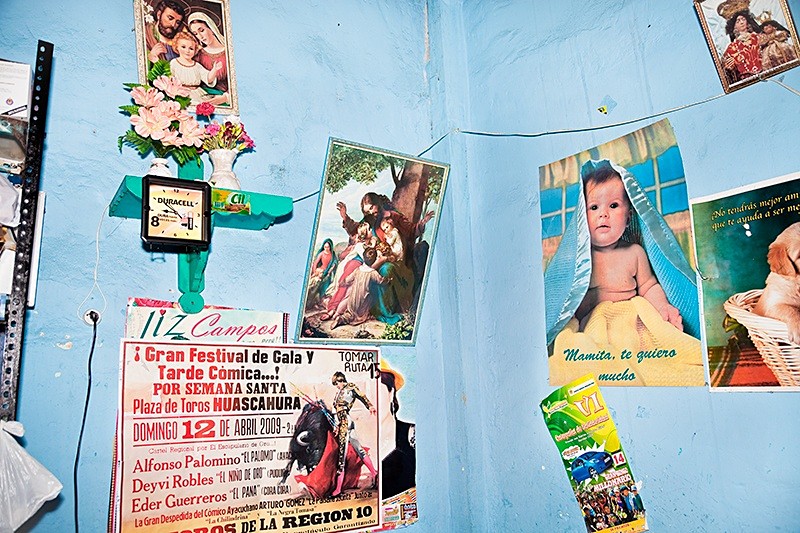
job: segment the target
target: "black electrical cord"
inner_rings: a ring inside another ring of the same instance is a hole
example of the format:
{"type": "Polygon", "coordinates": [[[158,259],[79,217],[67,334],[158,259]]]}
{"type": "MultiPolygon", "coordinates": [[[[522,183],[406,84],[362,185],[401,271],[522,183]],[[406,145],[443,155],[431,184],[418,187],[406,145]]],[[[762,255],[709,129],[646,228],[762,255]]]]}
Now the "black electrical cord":
{"type": "Polygon", "coordinates": [[[87,368],[88,380],[80,432],[76,450],[73,474],[74,502],[74,512],[75,532],[79,533],[79,528],[78,511],[79,507],[78,502],[78,470],[82,440],[84,433],[92,383],[92,360],[97,338],[97,324],[100,317],[96,311],[89,311],[89,317],[92,322],[92,341],[88,357],[87,368]]]}

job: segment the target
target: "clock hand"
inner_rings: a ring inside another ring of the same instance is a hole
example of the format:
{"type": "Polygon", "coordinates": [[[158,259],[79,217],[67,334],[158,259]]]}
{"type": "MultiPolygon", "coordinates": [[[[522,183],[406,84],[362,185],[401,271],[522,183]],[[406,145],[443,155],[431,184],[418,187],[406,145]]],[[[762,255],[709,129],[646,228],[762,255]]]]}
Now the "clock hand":
{"type": "Polygon", "coordinates": [[[175,208],[168,204],[164,204],[165,206],[166,207],[179,216],[182,216],[180,212],[178,212],[175,208]]]}

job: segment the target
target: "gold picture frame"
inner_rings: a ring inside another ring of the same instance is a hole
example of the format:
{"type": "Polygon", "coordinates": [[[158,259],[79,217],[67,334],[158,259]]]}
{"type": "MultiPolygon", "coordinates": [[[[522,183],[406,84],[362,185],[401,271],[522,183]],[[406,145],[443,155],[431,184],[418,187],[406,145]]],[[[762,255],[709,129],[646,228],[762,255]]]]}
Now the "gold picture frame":
{"type": "Polygon", "coordinates": [[[792,68],[800,64],[800,47],[797,33],[786,0],[694,0],[694,5],[719,77],[726,93],[732,92],[792,68]]]}
{"type": "Polygon", "coordinates": [[[217,114],[238,114],[238,99],[233,52],[229,0],[134,0],[134,11],[139,79],[140,84],[148,84],[147,73],[153,62],[160,59],[169,61],[173,75],[190,88],[192,101],[189,110],[193,112],[197,103],[208,102],[215,106],[217,114]],[[188,60],[178,54],[179,47],[188,50],[193,40],[196,51],[188,60]],[[178,41],[179,34],[187,37],[181,47],[178,41]]]}

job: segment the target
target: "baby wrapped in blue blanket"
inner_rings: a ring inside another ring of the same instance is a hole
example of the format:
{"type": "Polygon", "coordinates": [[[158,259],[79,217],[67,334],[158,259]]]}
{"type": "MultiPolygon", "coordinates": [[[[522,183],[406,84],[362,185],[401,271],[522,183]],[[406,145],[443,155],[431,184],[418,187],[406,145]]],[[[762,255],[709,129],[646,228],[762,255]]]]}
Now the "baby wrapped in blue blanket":
{"type": "Polygon", "coordinates": [[[590,371],[606,384],[650,385],[702,385],[704,380],[699,333],[699,316],[695,275],[667,224],[651,203],[632,174],[607,160],[586,162],[581,170],[583,186],[574,215],[545,274],[547,292],[547,342],[554,347],[550,362],[550,382],[559,386],[590,371]]]}

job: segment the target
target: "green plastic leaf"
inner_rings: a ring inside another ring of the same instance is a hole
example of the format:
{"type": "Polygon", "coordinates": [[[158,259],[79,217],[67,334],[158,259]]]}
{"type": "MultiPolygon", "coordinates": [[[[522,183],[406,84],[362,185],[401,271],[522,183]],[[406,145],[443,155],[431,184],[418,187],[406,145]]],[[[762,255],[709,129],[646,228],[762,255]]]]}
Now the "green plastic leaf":
{"type": "Polygon", "coordinates": [[[133,115],[138,115],[139,107],[138,105],[131,104],[129,105],[123,105],[118,107],[120,108],[121,112],[132,116],[133,115]]]}
{"type": "Polygon", "coordinates": [[[145,155],[155,148],[151,139],[142,137],[133,130],[128,130],[125,134],[119,138],[118,142],[121,151],[122,144],[127,145],[135,149],[141,155],[145,155]]]}
{"type": "Polygon", "coordinates": [[[155,79],[163,75],[166,76],[171,76],[171,69],[168,61],[164,60],[160,60],[154,63],[153,63],[148,73],[148,81],[152,83],[155,79]]]}
{"type": "Polygon", "coordinates": [[[175,160],[181,165],[185,164],[186,160],[186,158],[185,154],[182,149],[176,149],[172,151],[172,154],[175,160]]]}
{"type": "Polygon", "coordinates": [[[181,147],[173,149],[172,154],[173,156],[180,165],[184,165],[191,160],[197,158],[197,153],[194,147],[181,146],[181,147]]]}
{"type": "Polygon", "coordinates": [[[180,104],[181,108],[181,109],[185,109],[189,106],[191,102],[191,98],[187,96],[187,97],[177,95],[174,99],[180,104]]]}

